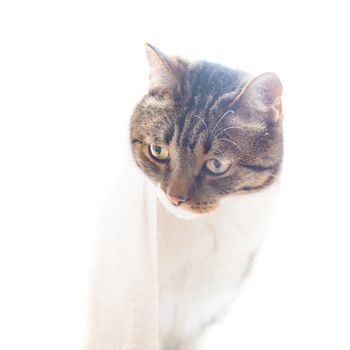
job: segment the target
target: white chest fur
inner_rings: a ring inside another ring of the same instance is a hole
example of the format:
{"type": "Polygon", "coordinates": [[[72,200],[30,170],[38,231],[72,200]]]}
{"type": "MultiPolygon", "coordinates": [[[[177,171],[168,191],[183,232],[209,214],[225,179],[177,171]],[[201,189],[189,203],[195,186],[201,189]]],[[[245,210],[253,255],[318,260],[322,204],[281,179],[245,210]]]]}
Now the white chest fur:
{"type": "Polygon", "coordinates": [[[254,194],[234,196],[223,201],[218,209],[213,212],[191,220],[182,219],[175,216],[158,203],[159,264],[160,320],[160,329],[164,348],[171,349],[182,340],[190,338],[200,331],[203,326],[215,318],[234,298],[250,267],[253,258],[262,240],[278,191],[278,184],[273,184],[269,188],[254,194]]]}

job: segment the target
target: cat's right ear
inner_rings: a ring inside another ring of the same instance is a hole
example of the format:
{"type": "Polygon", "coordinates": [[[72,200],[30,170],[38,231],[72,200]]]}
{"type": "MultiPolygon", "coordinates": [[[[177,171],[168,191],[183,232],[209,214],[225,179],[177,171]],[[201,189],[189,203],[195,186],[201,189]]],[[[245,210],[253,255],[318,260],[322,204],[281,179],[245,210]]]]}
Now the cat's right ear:
{"type": "Polygon", "coordinates": [[[145,48],[147,56],[149,62],[150,72],[150,82],[149,91],[150,93],[155,92],[166,91],[172,93],[179,89],[180,85],[180,68],[177,62],[173,59],[168,57],[159,50],[151,45],[146,43],[145,48]]]}
{"type": "Polygon", "coordinates": [[[246,111],[248,111],[251,116],[263,116],[271,121],[276,123],[280,121],[282,116],[282,106],[281,102],[282,90],[283,90],[281,82],[277,75],[269,72],[270,73],[265,73],[249,81],[242,90],[240,94],[236,97],[233,103],[244,109],[246,111]]]}

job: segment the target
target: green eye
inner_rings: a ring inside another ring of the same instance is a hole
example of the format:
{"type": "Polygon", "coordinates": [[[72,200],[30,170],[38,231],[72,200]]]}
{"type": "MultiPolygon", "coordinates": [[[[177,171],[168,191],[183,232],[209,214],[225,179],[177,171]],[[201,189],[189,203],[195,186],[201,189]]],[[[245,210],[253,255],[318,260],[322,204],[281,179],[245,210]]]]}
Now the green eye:
{"type": "Polygon", "coordinates": [[[205,165],[206,169],[211,173],[217,175],[225,173],[229,168],[231,163],[222,161],[214,158],[207,161],[205,165]]]}
{"type": "Polygon", "coordinates": [[[164,161],[169,159],[169,154],[168,149],[164,146],[154,145],[150,145],[149,148],[149,152],[152,157],[157,159],[158,160],[164,161]]]}

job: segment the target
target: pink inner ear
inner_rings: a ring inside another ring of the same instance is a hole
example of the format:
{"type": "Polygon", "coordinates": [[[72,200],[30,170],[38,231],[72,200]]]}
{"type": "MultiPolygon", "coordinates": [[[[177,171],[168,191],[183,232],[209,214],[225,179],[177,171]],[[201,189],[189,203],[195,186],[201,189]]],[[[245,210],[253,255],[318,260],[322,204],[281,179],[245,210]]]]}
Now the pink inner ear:
{"type": "Polygon", "coordinates": [[[274,121],[277,122],[281,119],[282,113],[282,105],[281,96],[278,96],[275,100],[274,105],[273,103],[274,117],[274,121]]]}

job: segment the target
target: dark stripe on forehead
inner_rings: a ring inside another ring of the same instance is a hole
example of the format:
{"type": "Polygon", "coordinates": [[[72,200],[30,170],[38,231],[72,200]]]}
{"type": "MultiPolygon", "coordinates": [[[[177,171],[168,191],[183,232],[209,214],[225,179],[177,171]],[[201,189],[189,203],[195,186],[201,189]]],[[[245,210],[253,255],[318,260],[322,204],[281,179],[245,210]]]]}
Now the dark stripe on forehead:
{"type": "Polygon", "coordinates": [[[222,91],[218,91],[217,93],[212,96],[205,107],[204,113],[203,114],[203,118],[206,123],[206,124],[210,130],[210,128],[211,124],[215,125],[217,121],[217,118],[218,116],[213,115],[213,113],[212,109],[215,105],[216,103],[222,95],[222,91]]]}
{"type": "Polygon", "coordinates": [[[174,133],[173,127],[171,130],[167,130],[165,134],[165,140],[166,144],[168,144],[169,145],[173,137],[174,133]]]}
{"type": "Polygon", "coordinates": [[[210,100],[209,99],[205,108],[204,115],[204,116],[208,116],[210,111],[215,104],[219,97],[221,97],[222,93],[222,91],[221,90],[212,95],[212,96],[210,100]]]}
{"type": "MultiPolygon", "coordinates": [[[[226,93],[235,89],[235,84],[237,84],[231,77],[227,77],[226,73],[219,69],[215,66],[210,66],[210,69],[208,73],[204,78],[203,85],[205,88],[205,92],[196,107],[196,109],[203,119],[209,130],[211,125],[215,125],[220,115],[215,115],[213,109],[221,109],[216,107],[220,106],[220,100],[222,96],[226,94],[226,93]]],[[[198,132],[201,133],[205,127],[204,123],[202,123],[198,132]]]]}
{"type": "Polygon", "coordinates": [[[177,125],[178,131],[177,139],[177,143],[179,143],[179,141],[181,134],[183,130],[186,119],[186,113],[188,111],[184,111],[181,116],[179,116],[177,125]]]}
{"type": "Polygon", "coordinates": [[[197,72],[193,71],[191,71],[189,75],[190,87],[190,94],[189,99],[186,104],[185,110],[184,110],[182,115],[179,117],[178,124],[178,138],[177,142],[179,143],[179,140],[185,126],[186,122],[186,118],[189,112],[193,109],[195,96],[196,96],[195,92],[199,83],[200,83],[200,76],[197,72]]]}
{"type": "Polygon", "coordinates": [[[186,117],[191,119],[186,124],[187,127],[183,129],[181,136],[181,140],[184,147],[191,143],[191,148],[194,148],[194,143],[189,140],[194,139],[198,140],[200,134],[207,129],[208,116],[207,114],[212,106],[216,102],[217,97],[221,95],[221,91],[219,91],[215,94],[211,96],[209,89],[209,80],[212,76],[212,70],[206,69],[207,70],[202,69],[201,75],[201,79],[197,79],[196,90],[192,89],[194,94],[188,106],[189,114],[191,114],[186,117]]]}
{"type": "Polygon", "coordinates": [[[205,82],[206,72],[207,68],[205,66],[200,68],[200,70],[196,72],[196,79],[194,83],[191,87],[192,95],[190,99],[187,104],[187,112],[184,118],[189,118],[181,131],[180,136],[182,140],[182,143],[187,144],[189,140],[190,135],[195,127],[198,123],[202,123],[199,118],[194,116],[201,114],[201,108],[207,99],[207,96],[205,92],[205,82]]]}
{"type": "Polygon", "coordinates": [[[220,94],[222,93],[218,93],[209,99],[208,100],[207,104],[205,107],[205,111],[201,113],[201,115],[197,117],[198,121],[196,127],[193,131],[193,137],[197,139],[199,139],[201,134],[206,134],[206,137],[204,139],[204,143],[205,153],[207,153],[211,147],[212,145],[212,135],[210,132],[211,125],[212,123],[212,119],[215,123],[216,118],[212,114],[210,110],[217,100],[218,96],[222,95],[220,94]]]}
{"type": "Polygon", "coordinates": [[[185,147],[194,146],[193,141],[194,138],[198,139],[199,137],[206,129],[210,124],[215,125],[218,116],[213,115],[212,110],[220,99],[222,95],[230,91],[234,90],[237,83],[236,79],[222,66],[210,64],[205,61],[193,66],[188,76],[189,82],[189,95],[185,100],[185,109],[178,121],[178,125],[177,144],[185,147]]]}
{"type": "Polygon", "coordinates": [[[192,114],[187,116],[188,119],[187,126],[183,131],[180,142],[181,146],[185,148],[189,146],[190,146],[191,149],[194,149],[196,141],[195,143],[191,142],[194,136],[193,132],[197,123],[201,123],[199,119],[195,117],[195,115],[191,113],[192,114]]]}
{"type": "Polygon", "coordinates": [[[205,140],[204,143],[204,153],[207,154],[211,148],[213,143],[213,138],[209,135],[208,135],[205,140]]]}

